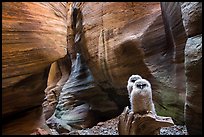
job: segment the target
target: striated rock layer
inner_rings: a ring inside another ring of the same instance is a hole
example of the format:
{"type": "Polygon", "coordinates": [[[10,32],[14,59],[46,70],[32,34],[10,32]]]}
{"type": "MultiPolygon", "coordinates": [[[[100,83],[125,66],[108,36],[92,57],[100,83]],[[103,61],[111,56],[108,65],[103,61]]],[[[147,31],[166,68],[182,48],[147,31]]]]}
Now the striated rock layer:
{"type": "MultiPolygon", "coordinates": [[[[2,74],[3,117],[10,117],[19,112],[23,112],[28,109],[39,106],[43,103],[43,112],[45,116],[46,123],[57,131],[66,133],[74,128],[84,128],[94,126],[97,122],[107,120],[120,114],[125,106],[129,105],[129,102],[126,87],[128,78],[133,74],[138,74],[150,81],[153,89],[153,100],[155,104],[158,115],[172,117],[175,124],[184,124],[184,113],[185,91],[187,90],[186,106],[185,111],[187,127],[189,131],[198,133],[200,130],[195,124],[189,125],[193,121],[197,122],[200,118],[200,108],[195,107],[200,104],[201,85],[192,75],[198,76],[201,72],[202,50],[201,32],[202,28],[201,12],[200,3],[158,2],[75,2],[62,3],[60,2],[55,3],[49,2],[33,2],[29,3],[23,2],[15,3],[3,2],[2,7],[2,74]],[[196,115],[195,121],[191,116],[196,115]],[[199,71],[194,72],[194,68],[199,71]]],[[[4,130],[6,135],[9,131],[9,125],[16,126],[9,123],[4,130]]],[[[25,132],[20,129],[18,133],[26,133],[36,126],[32,126],[25,132]]],[[[33,116],[29,113],[26,118],[28,119],[33,116]]],[[[43,116],[40,114],[36,119],[43,116]]]]}
{"type": "MultiPolygon", "coordinates": [[[[42,105],[44,94],[44,89],[46,88],[49,69],[50,65],[57,60],[64,57],[67,53],[67,42],[66,38],[67,34],[66,13],[66,3],[30,2],[3,2],[2,5],[2,91],[2,113],[3,117],[11,119],[17,113],[24,113],[27,109],[42,105]]],[[[26,133],[21,130],[17,133],[26,133]]],[[[32,118],[32,115],[29,116],[32,118]]]]}
{"type": "MultiPolygon", "coordinates": [[[[161,93],[163,98],[165,101],[164,102],[171,110],[166,113],[167,115],[172,112],[172,117],[176,122],[176,124],[178,120],[180,124],[184,124],[184,116],[183,111],[184,113],[185,92],[185,81],[184,60],[184,51],[185,45],[187,38],[183,24],[182,18],[181,9],[179,2],[161,2],[161,6],[162,14],[164,22],[166,35],[166,42],[167,54],[164,58],[168,58],[165,62],[166,66],[165,71],[167,71],[164,75],[160,75],[163,76],[158,79],[162,80],[166,85],[167,83],[167,88],[162,89],[165,91],[166,89],[166,95],[165,93],[161,93]],[[174,106],[175,107],[170,107],[170,106],[174,106]]],[[[162,70],[157,70],[160,71],[162,70]]]]}
{"type": "Polygon", "coordinates": [[[66,133],[72,130],[72,128],[79,128],[77,129],[83,128],[90,127],[94,126],[97,122],[107,120],[120,113],[118,111],[119,109],[117,105],[113,100],[113,99],[109,97],[109,94],[105,93],[97,84],[93,77],[91,72],[85,61],[83,56],[81,54],[81,47],[84,44],[82,40],[83,38],[82,26],[81,22],[74,20],[77,19],[82,19],[82,16],[80,16],[80,10],[76,8],[71,7],[71,11],[69,12],[69,16],[71,21],[68,23],[71,23],[70,28],[68,28],[68,38],[70,43],[69,48],[69,54],[71,59],[72,65],[70,76],[64,85],[60,94],[58,103],[55,110],[53,115],[46,121],[50,128],[56,129],[60,133],[66,133]]]}
{"type": "MultiPolygon", "coordinates": [[[[68,42],[70,46],[68,48],[70,54],[75,58],[77,52],[81,53],[92,74],[96,85],[100,87],[103,92],[109,96],[109,100],[113,101],[118,105],[118,110],[113,110],[116,112],[129,104],[126,87],[129,76],[133,74],[138,74],[147,79],[153,84],[153,99],[156,105],[156,109],[160,115],[169,116],[173,117],[176,123],[183,123],[183,112],[185,89],[185,83],[183,67],[183,53],[185,42],[185,32],[182,23],[180,8],[177,4],[174,9],[176,12],[169,18],[174,18],[175,21],[171,23],[170,28],[165,24],[166,20],[162,16],[167,13],[160,8],[160,3],[150,3],[124,2],[116,3],[112,2],[106,3],[92,3],[86,2],[84,3],[74,3],[70,4],[70,7],[75,6],[80,10],[74,14],[68,13],[69,18],[76,17],[69,22],[68,23],[68,42]],[[173,29],[173,38],[167,40],[169,33],[166,29],[173,29]],[[174,43],[168,45],[169,41],[177,41],[174,43]],[[77,28],[74,28],[73,22],[75,22],[77,28]],[[73,44],[78,41],[81,45],[73,44]],[[174,30],[175,26],[178,27],[174,30]]],[[[80,99],[74,94],[76,96],[76,100],[80,99]]]]}
{"type": "Polygon", "coordinates": [[[80,129],[81,128],[91,127],[101,120],[102,120],[102,113],[106,113],[103,115],[109,118],[114,115],[112,113],[111,115],[111,110],[117,110],[117,107],[115,103],[109,99],[107,95],[101,91],[99,87],[97,87],[95,83],[91,73],[80,54],[78,53],[76,57],[76,60],[73,61],[71,74],[70,74],[69,78],[63,87],[59,97],[59,100],[54,113],[46,122],[50,127],[55,129],[59,132],[62,133],[67,132],[72,130],[71,126],[72,127],[80,129]]]}

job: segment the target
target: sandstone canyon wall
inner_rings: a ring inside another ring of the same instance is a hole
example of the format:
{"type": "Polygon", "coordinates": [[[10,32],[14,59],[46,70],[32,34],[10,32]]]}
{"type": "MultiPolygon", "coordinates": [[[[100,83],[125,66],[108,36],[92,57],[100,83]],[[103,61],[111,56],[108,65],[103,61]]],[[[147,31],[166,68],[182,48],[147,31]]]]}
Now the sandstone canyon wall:
{"type": "MultiPolygon", "coordinates": [[[[105,93],[109,95],[109,98],[117,104],[118,108],[122,108],[128,104],[127,92],[126,87],[129,76],[133,74],[139,74],[150,81],[153,86],[153,97],[159,114],[172,116],[177,123],[183,123],[183,112],[185,89],[185,83],[183,67],[183,51],[185,43],[185,32],[182,25],[181,14],[177,18],[180,24],[178,27],[182,34],[183,38],[180,43],[173,45],[168,45],[167,38],[166,26],[163,21],[162,13],[160,3],[134,3],[129,2],[125,3],[96,3],[98,2],[92,3],[80,3],[78,8],[81,10],[81,15],[76,15],[76,21],[79,29],[83,29],[80,34],[78,33],[75,35],[80,36],[81,43],[79,51],[80,51],[92,73],[94,79],[96,83],[105,93]],[[80,20],[84,26],[80,28],[80,20]],[[82,16],[81,19],[77,17],[82,16]]],[[[73,51],[74,47],[69,49],[69,53],[74,53],[73,51]]],[[[68,30],[72,27],[70,22],[68,25],[68,30]]],[[[73,41],[70,36],[70,43],[73,41]]],[[[179,6],[175,10],[179,11],[179,6]]]]}
{"type": "Polygon", "coordinates": [[[184,112],[185,116],[185,120],[188,132],[191,135],[202,135],[202,82],[202,31],[202,2],[183,2],[182,4],[181,2],[182,16],[183,22],[185,29],[186,33],[188,37],[185,48],[185,64],[186,86],[186,93],[185,110],[184,112]]]}
{"type": "MultiPolygon", "coordinates": [[[[162,76],[165,77],[163,82],[165,83],[167,82],[169,87],[173,91],[169,91],[169,94],[165,97],[167,100],[171,100],[172,101],[167,101],[169,106],[173,105],[176,106],[172,108],[175,108],[170,111],[174,112],[178,116],[180,120],[184,121],[184,114],[183,116],[185,97],[185,82],[184,59],[184,51],[185,45],[187,38],[183,24],[181,11],[180,4],[179,2],[161,2],[161,9],[163,14],[163,18],[165,27],[166,36],[166,40],[169,53],[169,61],[168,59],[169,64],[168,68],[164,69],[168,71],[169,72],[162,76]]],[[[164,78],[159,78],[162,79],[164,78]]],[[[169,88],[164,88],[167,89],[169,88]]]]}
{"type": "MultiPolygon", "coordinates": [[[[20,2],[3,2],[2,5],[2,91],[2,114],[4,119],[6,118],[11,119],[19,113],[31,108],[40,107],[43,102],[44,95],[44,91],[47,85],[47,79],[50,65],[57,60],[64,57],[67,53],[67,42],[66,38],[67,34],[66,15],[66,3],[20,2]]],[[[13,134],[20,134],[24,133],[29,134],[31,131],[31,129],[27,131],[25,130],[23,131],[19,129],[13,134]]],[[[31,120],[33,124],[37,118],[33,117],[32,121],[32,115],[24,121],[25,123],[31,120]]],[[[40,117],[41,112],[34,111],[33,113],[39,114],[38,118],[40,117]]],[[[3,130],[9,134],[6,129],[6,128],[3,130]]],[[[24,128],[29,128],[29,126],[25,126],[24,128]]],[[[12,128],[19,128],[17,126],[12,128]]]]}

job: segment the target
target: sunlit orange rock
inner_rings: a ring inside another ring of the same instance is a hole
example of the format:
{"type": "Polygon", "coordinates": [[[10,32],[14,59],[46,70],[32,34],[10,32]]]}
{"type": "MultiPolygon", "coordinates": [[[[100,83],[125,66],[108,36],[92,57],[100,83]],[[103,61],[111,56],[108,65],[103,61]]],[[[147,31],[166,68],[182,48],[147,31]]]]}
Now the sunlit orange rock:
{"type": "MultiPolygon", "coordinates": [[[[67,35],[66,12],[66,3],[38,2],[3,2],[2,5],[2,91],[2,113],[3,117],[11,117],[17,113],[21,112],[22,114],[26,110],[34,107],[41,106],[44,96],[44,89],[46,88],[49,69],[51,64],[57,60],[64,57],[67,53],[67,35]]],[[[24,132],[21,130],[17,133],[24,132]]]]}

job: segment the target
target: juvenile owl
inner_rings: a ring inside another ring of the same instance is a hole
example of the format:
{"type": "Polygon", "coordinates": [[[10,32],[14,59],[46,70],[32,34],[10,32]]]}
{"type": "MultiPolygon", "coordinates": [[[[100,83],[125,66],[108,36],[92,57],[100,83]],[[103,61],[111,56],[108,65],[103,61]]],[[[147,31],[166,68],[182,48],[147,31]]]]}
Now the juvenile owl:
{"type": "Polygon", "coordinates": [[[151,84],[145,79],[138,79],[134,82],[132,90],[130,94],[130,98],[131,110],[132,111],[135,113],[137,113],[142,114],[147,113],[151,111],[152,113],[156,115],[155,107],[152,99],[152,93],[151,84]]]}

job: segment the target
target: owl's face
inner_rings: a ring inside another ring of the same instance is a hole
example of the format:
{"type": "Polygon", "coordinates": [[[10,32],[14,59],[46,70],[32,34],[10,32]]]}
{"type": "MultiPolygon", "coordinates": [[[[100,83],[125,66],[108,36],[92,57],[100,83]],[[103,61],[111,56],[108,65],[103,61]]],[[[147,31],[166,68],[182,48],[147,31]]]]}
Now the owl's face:
{"type": "Polygon", "coordinates": [[[127,91],[128,89],[128,94],[130,95],[132,91],[134,82],[139,79],[142,79],[142,77],[138,75],[132,75],[128,80],[127,91]]]}
{"type": "Polygon", "coordinates": [[[145,79],[139,79],[135,81],[133,85],[133,91],[139,93],[143,94],[144,92],[144,94],[149,93],[151,93],[151,84],[149,83],[150,82],[145,79]]]}

